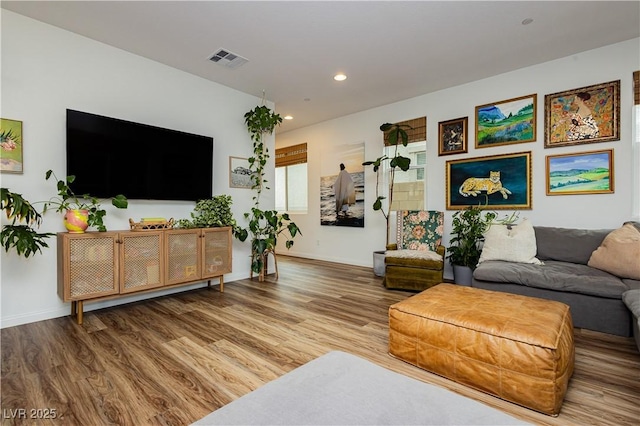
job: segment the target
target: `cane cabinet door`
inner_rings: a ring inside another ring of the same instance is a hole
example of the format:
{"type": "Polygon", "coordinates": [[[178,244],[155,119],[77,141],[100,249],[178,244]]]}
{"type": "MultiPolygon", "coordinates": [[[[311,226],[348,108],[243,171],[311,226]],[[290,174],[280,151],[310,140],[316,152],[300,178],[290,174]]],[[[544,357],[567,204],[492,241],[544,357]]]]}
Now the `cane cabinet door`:
{"type": "Polygon", "coordinates": [[[186,229],[182,230],[173,230],[165,232],[165,236],[166,252],[165,256],[166,262],[166,285],[170,285],[185,282],[196,281],[201,278],[202,274],[201,259],[201,234],[200,229],[186,229]]]}
{"type": "Polygon", "coordinates": [[[137,232],[129,232],[120,234],[119,241],[121,245],[120,250],[120,289],[121,293],[129,293],[157,287],[164,285],[163,266],[164,259],[163,254],[163,239],[164,233],[161,231],[139,231],[137,232]]]}
{"type": "Polygon", "coordinates": [[[203,239],[202,237],[203,247],[202,253],[203,277],[206,279],[223,275],[232,271],[232,258],[231,231],[231,227],[223,227],[219,228],[210,228],[202,229],[203,239]]]}
{"type": "Polygon", "coordinates": [[[118,233],[112,232],[90,232],[81,234],[67,233],[61,233],[57,234],[58,254],[58,294],[65,302],[79,300],[85,300],[119,293],[118,278],[117,241],[118,233]]]}

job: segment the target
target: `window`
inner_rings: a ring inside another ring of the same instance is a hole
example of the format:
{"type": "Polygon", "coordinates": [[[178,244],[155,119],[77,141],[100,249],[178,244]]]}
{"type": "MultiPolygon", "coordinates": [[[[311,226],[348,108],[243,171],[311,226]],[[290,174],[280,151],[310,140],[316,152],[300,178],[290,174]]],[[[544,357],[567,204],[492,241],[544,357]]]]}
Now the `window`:
{"type": "MultiPolygon", "coordinates": [[[[406,147],[399,144],[397,147],[397,154],[411,159],[410,169],[405,172],[398,169],[396,171],[394,181],[394,192],[391,210],[423,210],[425,207],[425,192],[426,144],[426,117],[419,118],[399,123],[411,126],[411,129],[407,131],[409,138],[409,142],[406,147]]],[[[396,146],[388,144],[387,139],[385,134],[385,149],[384,153],[389,157],[394,157],[396,154],[396,146]]],[[[389,180],[389,172],[385,174],[386,179],[389,180]]],[[[384,164],[388,172],[388,163],[384,164]]]]}
{"type": "Polygon", "coordinates": [[[307,148],[306,143],[276,150],[275,189],[275,209],[280,212],[299,213],[307,213],[308,201],[307,154],[307,148]]]}

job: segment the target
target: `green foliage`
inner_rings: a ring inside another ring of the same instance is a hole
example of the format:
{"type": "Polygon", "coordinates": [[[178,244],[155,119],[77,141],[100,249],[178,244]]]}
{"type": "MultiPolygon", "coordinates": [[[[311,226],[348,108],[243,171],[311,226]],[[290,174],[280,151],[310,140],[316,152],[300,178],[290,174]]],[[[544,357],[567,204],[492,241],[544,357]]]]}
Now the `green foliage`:
{"type": "Polygon", "coordinates": [[[246,239],[246,231],[239,227],[233,216],[231,209],[232,201],[232,197],[228,195],[218,195],[208,199],[198,201],[194,207],[194,211],[190,214],[191,219],[181,219],[177,221],[178,228],[199,228],[222,227],[231,226],[235,237],[243,241],[246,239]]]}
{"type": "Polygon", "coordinates": [[[276,246],[278,235],[285,235],[287,239],[285,244],[288,250],[293,244],[293,238],[301,232],[297,225],[292,221],[287,213],[280,214],[275,210],[268,210],[264,211],[260,209],[260,197],[263,189],[270,189],[265,185],[269,182],[264,178],[266,166],[270,157],[268,149],[264,143],[264,136],[273,133],[277,125],[281,124],[283,118],[278,114],[274,113],[266,105],[256,107],[244,115],[246,126],[253,142],[253,156],[248,159],[252,182],[252,189],[257,192],[253,198],[254,206],[249,213],[243,214],[249,222],[248,230],[239,228],[233,232],[238,240],[245,241],[251,234],[252,261],[251,267],[254,272],[259,274],[263,267],[261,254],[268,250],[274,250],[276,246]]]}
{"type": "Polygon", "coordinates": [[[470,267],[471,269],[475,269],[480,258],[481,250],[479,243],[484,240],[483,234],[488,229],[492,222],[497,216],[496,212],[486,211],[480,206],[470,206],[453,214],[452,229],[451,233],[452,237],[450,241],[451,245],[447,250],[447,256],[451,264],[470,267]]]}
{"type": "Polygon", "coordinates": [[[257,106],[252,110],[247,112],[244,116],[247,129],[251,136],[253,143],[253,156],[248,159],[249,167],[251,171],[252,187],[257,193],[253,200],[257,206],[263,188],[270,189],[264,185],[269,182],[264,179],[265,169],[266,165],[270,156],[268,149],[263,141],[265,135],[273,133],[276,126],[281,124],[282,120],[281,116],[271,111],[265,104],[261,106],[257,106]]]}
{"type": "Polygon", "coordinates": [[[245,213],[245,218],[249,219],[249,231],[253,237],[252,240],[252,271],[259,274],[263,266],[260,254],[268,250],[275,250],[278,237],[282,234],[286,239],[285,245],[288,250],[293,246],[294,242],[293,240],[298,234],[302,235],[298,226],[292,221],[287,213],[280,214],[275,210],[268,210],[264,211],[254,207],[250,213],[245,213]]]}
{"type": "MultiPolygon", "coordinates": [[[[51,197],[48,201],[44,202],[43,215],[50,208],[55,207],[55,212],[64,212],[68,210],[88,210],[89,214],[88,221],[88,225],[97,229],[102,232],[107,230],[103,220],[106,212],[101,206],[102,201],[88,194],[84,194],[79,196],[72,191],[69,185],[75,181],[75,176],[71,175],[66,177],[65,181],[58,179],[53,170],[48,170],[45,175],[45,179],[49,180],[52,175],[57,182],[57,196],[51,197]]],[[[128,200],[124,195],[120,194],[111,198],[112,205],[117,208],[124,209],[128,208],[128,200]]]]}
{"type": "Polygon", "coordinates": [[[39,227],[42,220],[41,214],[34,208],[32,204],[23,198],[21,194],[14,193],[5,188],[0,188],[0,209],[5,211],[7,218],[11,220],[11,224],[3,226],[0,232],[0,243],[8,253],[10,249],[15,249],[17,254],[26,258],[38,252],[42,252],[42,248],[49,247],[44,240],[55,234],[51,233],[37,233],[33,228],[33,226],[39,227]],[[24,221],[27,225],[18,225],[18,223],[24,221]]]}
{"type": "Polygon", "coordinates": [[[410,167],[411,159],[398,154],[398,143],[406,147],[408,143],[408,134],[406,129],[411,129],[411,126],[404,124],[397,124],[385,123],[380,126],[380,130],[387,135],[389,144],[395,147],[394,156],[389,158],[386,154],[372,161],[366,161],[361,164],[364,166],[372,166],[373,170],[376,174],[376,198],[373,204],[373,211],[381,211],[386,221],[386,244],[389,245],[389,219],[393,197],[394,180],[396,169],[403,171],[407,171],[410,167]],[[387,197],[380,194],[381,190],[381,179],[380,175],[385,162],[389,163],[389,172],[388,203],[386,211],[383,209],[382,200],[387,199],[387,197]]]}

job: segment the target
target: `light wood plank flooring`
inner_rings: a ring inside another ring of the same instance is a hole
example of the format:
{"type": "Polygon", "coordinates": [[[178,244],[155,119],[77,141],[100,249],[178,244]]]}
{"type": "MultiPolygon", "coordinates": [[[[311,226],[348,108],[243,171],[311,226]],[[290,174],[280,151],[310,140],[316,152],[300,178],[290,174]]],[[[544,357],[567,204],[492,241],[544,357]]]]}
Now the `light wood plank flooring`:
{"type": "Polygon", "coordinates": [[[371,269],[283,256],[279,256],[280,277],[276,282],[271,275],[265,282],[245,280],[227,283],[224,293],[204,288],[175,295],[87,313],[82,327],[69,317],[2,329],[1,399],[2,424],[33,424],[32,414],[41,416],[55,410],[56,420],[39,420],[36,424],[93,425],[113,424],[130,425],[185,425],[295,368],[331,350],[341,350],[360,356],[387,368],[478,400],[535,424],[562,425],[638,425],[640,421],[640,356],[632,338],[624,338],[576,329],[576,368],[560,415],[555,418],[543,415],[470,389],[397,360],[387,355],[388,325],[387,311],[389,305],[406,298],[413,293],[385,290],[371,269]]]}

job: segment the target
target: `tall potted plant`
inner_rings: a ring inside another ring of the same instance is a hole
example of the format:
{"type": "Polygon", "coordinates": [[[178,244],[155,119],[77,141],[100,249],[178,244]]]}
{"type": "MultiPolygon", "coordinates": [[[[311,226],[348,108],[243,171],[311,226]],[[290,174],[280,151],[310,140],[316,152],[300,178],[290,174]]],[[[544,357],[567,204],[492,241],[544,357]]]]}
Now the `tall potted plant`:
{"type": "Polygon", "coordinates": [[[0,210],[4,211],[11,223],[3,226],[0,232],[0,243],[7,253],[12,249],[20,256],[27,258],[38,252],[42,253],[42,248],[47,248],[48,245],[45,240],[56,234],[50,233],[38,233],[35,228],[39,227],[42,221],[42,216],[33,206],[30,202],[23,198],[21,194],[15,193],[6,188],[0,188],[0,210]]]}
{"type": "MultiPolygon", "coordinates": [[[[386,228],[385,247],[389,249],[390,227],[390,215],[393,199],[394,181],[396,170],[407,171],[410,167],[411,159],[403,156],[398,152],[399,144],[406,147],[408,143],[408,136],[407,129],[411,129],[411,126],[404,124],[397,124],[385,123],[380,126],[380,130],[388,135],[388,144],[394,147],[393,156],[389,156],[385,154],[372,161],[365,161],[362,166],[372,166],[373,170],[376,174],[376,181],[375,192],[376,198],[373,205],[373,210],[381,212],[385,218],[386,228]],[[386,190],[386,195],[382,194],[384,183],[382,177],[382,173],[385,169],[385,163],[388,164],[389,172],[386,190]],[[386,198],[388,201],[385,209],[383,202],[386,198]]],[[[384,251],[374,251],[373,257],[374,269],[374,273],[380,276],[384,276],[384,251]]]]}
{"type": "Polygon", "coordinates": [[[248,230],[241,230],[235,235],[243,242],[251,233],[251,250],[252,254],[251,267],[252,271],[258,274],[260,281],[264,278],[268,253],[275,253],[277,238],[282,234],[286,239],[286,246],[288,250],[294,243],[293,239],[301,232],[297,225],[292,221],[287,213],[280,214],[275,210],[260,210],[260,197],[268,182],[265,178],[265,168],[270,157],[268,149],[264,142],[265,136],[273,134],[275,127],[282,122],[282,117],[269,109],[266,105],[261,105],[247,112],[244,116],[247,128],[253,142],[253,155],[248,160],[251,172],[252,188],[257,194],[253,197],[254,207],[243,216],[250,221],[248,230]]]}
{"type": "Polygon", "coordinates": [[[473,271],[476,267],[480,258],[481,250],[480,244],[483,239],[483,235],[497,215],[491,211],[485,211],[482,207],[470,205],[466,209],[457,211],[453,215],[450,245],[447,251],[447,256],[453,268],[455,282],[462,285],[471,285],[471,280],[473,271]]]}

